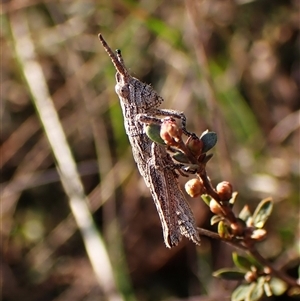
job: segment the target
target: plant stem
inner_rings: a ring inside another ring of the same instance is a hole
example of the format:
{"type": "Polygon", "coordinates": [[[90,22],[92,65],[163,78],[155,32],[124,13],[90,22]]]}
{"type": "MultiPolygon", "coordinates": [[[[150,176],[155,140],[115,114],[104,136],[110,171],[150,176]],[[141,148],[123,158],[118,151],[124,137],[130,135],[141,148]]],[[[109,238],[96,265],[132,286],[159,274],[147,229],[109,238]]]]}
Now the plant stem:
{"type": "Polygon", "coordinates": [[[237,220],[235,216],[230,207],[223,206],[221,203],[220,197],[219,196],[215,189],[213,187],[210,180],[207,175],[206,170],[205,168],[201,168],[199,173],[197,173],[198,177],[200,177],[202,181],[208,195],[209,195],[215,200],[219,203],[221,209],[224,216],[231,224],[233,224],[237,223],[237,220]]]}
{"type": "Polygon", "coordinates": [[[251,247],[253,248],[248,248],[248,252],[258,261],[262,264],[270,269],[270,274],[271,274],[279,278],[285,282],[291,287],[300,287],[300,284],[293,278],[289,276],[285,273],[281,271],[276,269],[271,262],[270,262],[265,258],[261,255],[255,247],[251,247]]]}
{"type": "Polygon", "coordinates": [[[252,247],[247,247],[238,242],[226,240],[220,237],[217,233],[201,228],[197,228],[197,231],[198,229],[200,235],[206,236],[215,239],[220,240],[238,249],[245,251],[249,253],[260,263],[264,266],[269,268],[270,270],[270,274],[279,278],[285,282],[291,287],[300,287],[300,284],[293,278],[289,276],[285,273],[282,271],[278,270],[265,258],[260,254],[256,248],[252,247]]]}

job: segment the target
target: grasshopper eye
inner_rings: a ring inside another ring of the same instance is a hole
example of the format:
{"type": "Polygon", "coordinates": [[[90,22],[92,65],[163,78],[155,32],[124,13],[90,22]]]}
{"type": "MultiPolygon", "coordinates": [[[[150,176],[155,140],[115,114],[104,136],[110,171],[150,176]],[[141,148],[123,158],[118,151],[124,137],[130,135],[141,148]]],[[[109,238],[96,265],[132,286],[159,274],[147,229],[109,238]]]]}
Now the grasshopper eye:
{"type": "Polygon", "coordinates": [[[130,92],[129,87],[129,86],[130,85],[126,84],[122,86],[120,86],[119,91],[121,97],[126,98],[127,98],[130,92]]]}

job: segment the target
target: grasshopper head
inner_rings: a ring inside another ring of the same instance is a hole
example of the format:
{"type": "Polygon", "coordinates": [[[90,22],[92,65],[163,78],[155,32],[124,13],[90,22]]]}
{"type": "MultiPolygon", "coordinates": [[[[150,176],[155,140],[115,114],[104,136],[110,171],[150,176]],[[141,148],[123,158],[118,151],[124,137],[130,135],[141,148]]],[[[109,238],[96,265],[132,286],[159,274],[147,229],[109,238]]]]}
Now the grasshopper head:
{"type": "Polygon", "coordinates": [[[125,106],[131,106],[136,109],[136,113],[140,112],[144,112],[152,108],[155,108],[159,106],[163,100],[150,85],[148,85],[131,76],[125,66],[120,50],[116,50],[116,53],[113,52],[104,39],[100,33],[98,36],[104,48],[110,57],[112,62],[117,70],[116,77],[116,81],[117,83],[115,87],[116,92],[121,100],[125,106]]]}

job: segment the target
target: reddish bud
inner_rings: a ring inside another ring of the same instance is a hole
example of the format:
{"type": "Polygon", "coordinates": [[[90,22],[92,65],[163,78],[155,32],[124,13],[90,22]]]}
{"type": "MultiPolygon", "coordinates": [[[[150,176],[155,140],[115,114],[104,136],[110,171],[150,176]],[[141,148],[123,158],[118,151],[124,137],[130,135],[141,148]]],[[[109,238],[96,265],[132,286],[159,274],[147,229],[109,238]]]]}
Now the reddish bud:
{"type": "Polygon", "coordinates": [[[251,238],[255,240],[261,241],[262,240],[266,237],[267,233],[268,232],[264,229],[255,229],[251,235],[251,238]]]}
{"type": "Polygon", "coordinates": [[[246,225],[244,221],[239,218],[237,218],[236,222],[230,224],[230,227],[232,231],[232,235],[233,234],[237,236],[241,236],[243,235],[246,228],[246,225]]]}
{"type": "Polygon", "coordinates": [[[185,185],[185,189],[188,194],[192,197],[196,197],[205,193],[205,190],[202,182],[198,179],[190,179],[185,185]]]}
{"type": "Polygon", "coordinates": [[[162,123],[161,126],[160,135],[161,137],[167,145],[176,146],[182,141],[182,129],[179,127],[178,126],[176,122],[173,118],[165,118],[162,123]]]}
{"type": "Polygon", "coordinates": [[[186,144],[186,145],[193,154],[194,155],[197,157],[199,157],[202,151],[203,145],[203,141],[198,138],[199,137],[193,136],[191,136],[187,139],[186,144]]]}
{"type": "Polygon", "coordinates": [[[211,212],[212,212],[217,215],[223,215],[223,211],[221,206],[216,200],[212,199],[211,200],[209,205],[211,212]]]}
{"type": "Polygon", "coordinates": [[[233,189],[232,190],[232,186],[229,182],[225,181],[222,181],[224,182],[220,182],[217,186],[216,189],[219,196],[222,201],[229,201],[232,195],[233,189]]]}
{"type": "Polygon", "coordinates": [[[244,277],[247,282],[250,283],[251,283],[257,280],[258,275],[257,274],[255,271],[248,271],[245,275],[244,277]]]}

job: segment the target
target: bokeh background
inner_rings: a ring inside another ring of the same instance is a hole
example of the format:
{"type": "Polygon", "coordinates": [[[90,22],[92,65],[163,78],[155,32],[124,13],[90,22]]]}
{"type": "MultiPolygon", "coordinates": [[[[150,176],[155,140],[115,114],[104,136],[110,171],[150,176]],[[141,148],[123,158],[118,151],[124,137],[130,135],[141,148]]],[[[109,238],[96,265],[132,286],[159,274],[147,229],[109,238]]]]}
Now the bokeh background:
{"type": "MultiPolygon", "coordinates": [[[[120,48],[127,66],[132,74],[144,82],[150,83],[166,99],[162,107],[184,111],[187,117],[189,130],[200,134],[207,129],[217,132],[219,140],[208,168],[208,173],[214,185],[223,180],[229,180],[239,194],[237,212],[246,204],[253,210],[261,199],[270,196],[274,199],[275,209],[267,225],[269,237],[258,246],[263,255],[273,260],[277,266],[292,273],[297,258],[299,207],[299,152],[300,100],[299,16],[300,0],[215,0],[157,1],[108,0],[96,1],[13,0],[1,2],[1,253],[1,270],[2,300],[10,301],[85,300],[110,300],[99,286],[85,250],[82,238],[71,214],[67,196],[60,182],[52,152],[34,105],[34,100],[17,47],[24,38],[32,42],[35,55],[32,59],[42,68],[43,78],[36,78],[36,87],[45,82],[55,106],[77,165],[97,228],[103,237],[115,276],[117,293],[125,300],[229,300],[234,284],[213,279],[211,271],[231,265],[231,247],[203,237],[201,246],[197,247],[185,239],[175,248],[169,250],[164,247],[160,222],[148,190],[137,171],[123,126],[123,119],[115,90],[114,68],[96,36],[100,31],[113,49],[120,48]]],[[[193,209],[198,226],[213,230],[209,225],[210,214],[202,200],[187,198],[193,209]]]]}

